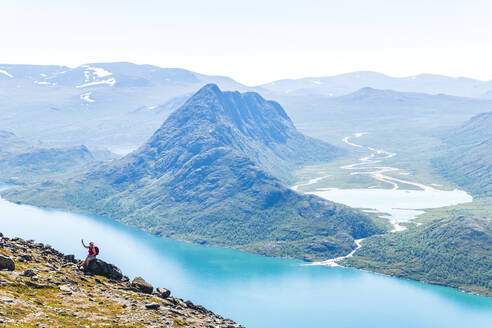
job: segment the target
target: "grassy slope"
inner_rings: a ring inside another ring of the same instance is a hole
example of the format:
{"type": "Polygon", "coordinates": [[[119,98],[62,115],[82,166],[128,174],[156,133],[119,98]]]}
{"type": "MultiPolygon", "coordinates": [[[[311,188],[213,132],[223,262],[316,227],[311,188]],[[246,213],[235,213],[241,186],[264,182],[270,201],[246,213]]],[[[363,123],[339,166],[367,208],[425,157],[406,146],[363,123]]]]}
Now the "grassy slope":
{"type": "Polygon", "coordinates": [[[435,165],[437,169],[444,177],[460,186],[474,196],[479,198],[492,196],[492,138],[471,146],[461,146],[453,148],[449,153],[435,160],[435,165]]]}
{"type": "Polygon", "coordinates": [[[449,286],[470,292],[488,296],[492,296],[492,218],[475,218],[459,217],[434,220],[424,225],[410,227],[407,231],[370,237],[363,242],[363,247],[351,258],[345,260],[343,264],[361,269],[378,272],[404,278],[418,280],[429,283],[449,286]]]}
{"type": "Polygon", "coordinates": [[[492,197],[492,112],[488,112],[473,117],[444,138],[444,154],[435,159],[433,163],[439,173],[449,180],[455,183],[472,194],[475,197],[481,198],[488,197],[492,197]]]}

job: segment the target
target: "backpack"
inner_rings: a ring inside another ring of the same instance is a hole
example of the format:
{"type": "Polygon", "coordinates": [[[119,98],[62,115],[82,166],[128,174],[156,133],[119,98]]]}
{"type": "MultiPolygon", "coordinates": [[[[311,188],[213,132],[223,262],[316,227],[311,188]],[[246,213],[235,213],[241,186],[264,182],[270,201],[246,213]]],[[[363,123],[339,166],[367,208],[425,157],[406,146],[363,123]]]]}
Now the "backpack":
{"type": "Polygon", "coordinates": [[[96,245],[94,248],[95,256],[99,255],[99,249],[96,245]]]}

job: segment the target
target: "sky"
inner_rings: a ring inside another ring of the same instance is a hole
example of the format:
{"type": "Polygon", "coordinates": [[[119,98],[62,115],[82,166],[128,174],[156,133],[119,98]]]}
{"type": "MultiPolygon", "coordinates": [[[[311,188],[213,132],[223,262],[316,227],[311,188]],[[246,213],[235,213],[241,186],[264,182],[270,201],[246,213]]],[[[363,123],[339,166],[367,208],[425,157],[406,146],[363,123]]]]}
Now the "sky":
{"type": "Polygon", "coordinates": [[[362,70],[376,71],[393,76],[408,76],[425,73],[470,77],[485,80],[492,80],[492,18],[492,0],[323,0],[269,0],[173,0],[0,0],[0,64],[54,64],[75,67],[85,63],[123,61],[167,67],[179,67],[206,74],[225,75],[247,85],[255,85],[280,79],[333,75],[362,70]]]}

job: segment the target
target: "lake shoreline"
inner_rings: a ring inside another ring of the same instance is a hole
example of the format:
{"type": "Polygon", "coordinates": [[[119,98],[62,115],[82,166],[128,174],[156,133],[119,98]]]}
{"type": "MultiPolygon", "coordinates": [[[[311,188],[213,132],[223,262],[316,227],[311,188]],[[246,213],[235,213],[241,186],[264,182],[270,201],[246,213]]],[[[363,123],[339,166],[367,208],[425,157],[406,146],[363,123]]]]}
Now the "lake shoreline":
{"type": "MultiPolygon", "coordinates": [[[[171,238],[151,233],[140,227],[129,225],[120,221],[105,216],[105,218],[123,225],[131,229],[135,229],[150,236],[166,240],[179,242],[211,249],[226,249],[262,257],[274,259],[282,259],[298,261],[301,264],[311,266],[334,267],[338,267],[356,270],[363,272],[371,273],[393,278],[419,282],[421,283],[449,288],[468,294],[484,297],[488,297],[490,296],[474,293],[443,284],[433,283],[420,280],[396,276],[376,271],[362,269],[355,267],[342,265],[336,262],[341,261],[354,255],[362,246],[361,242],[366,238],[354,240],[357,246],[356,248],[346,255],[328,259],[321,261],[311,261],[292,257],[282,256],[275,256],[259,253],[251,252],[244,249],[219,245],[207,244],[201,244],[186,240],[171,238]]],[[[60,211],[78,215],[100,216],[95,214],[47,207],[38,206],[27,204],[20,204],[3,199],[0,194],[0,200],[6,201],[14,205],[23,206],[27,206],[48,211],[60,211]]],[[[0,192],[6,189],[5,187],[0,185],[0,192]]]]}

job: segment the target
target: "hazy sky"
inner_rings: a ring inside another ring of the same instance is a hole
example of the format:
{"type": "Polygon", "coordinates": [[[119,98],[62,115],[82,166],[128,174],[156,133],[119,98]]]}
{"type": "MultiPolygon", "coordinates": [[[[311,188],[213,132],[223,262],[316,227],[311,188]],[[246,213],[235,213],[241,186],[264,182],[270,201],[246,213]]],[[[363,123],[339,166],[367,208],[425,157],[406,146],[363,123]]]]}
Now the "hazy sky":
{"type": "Polygon", "coordinates": [[[249,85],[262,83],[277,79],[330,75],[360,70],[372,70],[395,76],[403,76],[421,73],[435,73],[453,76],[466,76],[486,80],[492,79],[492,0],[327,0],[323,1],[257,0],[238,1],[230,0],[79,0],[0,0],[0,63],[60,64],[74,66],[90,62],[123,61],[153,64],[164,67],[181,67],[203,73],[226,75],[249,85]]]}

